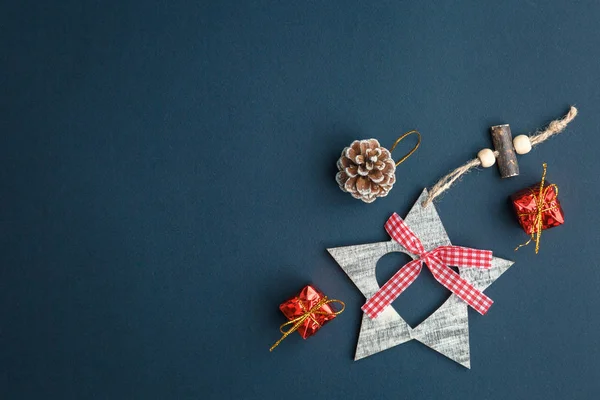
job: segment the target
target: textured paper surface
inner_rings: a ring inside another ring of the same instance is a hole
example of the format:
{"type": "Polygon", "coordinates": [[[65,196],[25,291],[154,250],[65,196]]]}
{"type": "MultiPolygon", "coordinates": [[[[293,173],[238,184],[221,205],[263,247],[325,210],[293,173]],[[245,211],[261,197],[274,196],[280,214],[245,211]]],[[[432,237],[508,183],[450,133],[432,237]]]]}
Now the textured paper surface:
{"type": "MultiPolygon", "coordinates": [[[[389,307],[377,318],[372,320],[367,315],[363,316],[355,357],[358,360],[413,339],[422,343],[464,366],[470,369],[470,358],[468,320],[468,306],[453,293],[444,304],[414,329],[409,326],[393,307],[389,307]]],[[[329,252],[367,299],[375,294],[379,288],[375,273],[377,261],[386,254],[393,252],[403,252],[414,258],[405,248],[395,241],[384,242],[327,249],[329,252]]],[[[426,188],[406,217],[405,222],[421,240],[426,251],[451,243],[434,205],[430,204],[424,209],[421,205],[427,194],[426,188]]],[[[459,268],[459,273],[479,290],[483,290],[490,285],[511,266],[514,262],[494,257],[492,261],[492,268],[485,270],[473,268],[459,268]]]]}

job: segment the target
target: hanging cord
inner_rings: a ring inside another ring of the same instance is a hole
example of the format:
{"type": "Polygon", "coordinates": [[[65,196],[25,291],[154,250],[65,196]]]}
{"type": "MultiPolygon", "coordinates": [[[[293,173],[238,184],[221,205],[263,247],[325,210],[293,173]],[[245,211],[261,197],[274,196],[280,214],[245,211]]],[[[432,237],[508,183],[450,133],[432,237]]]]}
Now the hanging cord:
{"type": "MultiPolygon", "coordinates": [[[[437,197],[448,189],[461,177],[472,169],[481,165],[480,159],[476,158],[469,161],[462,166],[454,170],[442,178],[429,190],[427,199],[422,203],[422,207],[426,207],[437,197]]],[[[552,121],[543,131],[539,131],[535,134],[529,137],[532,147],[536,146],[549,139],[549,138],[562,132],[571,121],[577,116],[578,110],[572,105],[570,110],[563,118],[552,121]]],[[[494,150],[494,156],[498,158],[499,152],[494,150]]]]}
{"type": "Polygon", "coordinates": [[[421,143],[421,137],[420,133],[416,130],[412,130],[410,131],[405,133],[397,139],[390,149],[390,154],[393,152],[396,147],[403,139],[412,134],[416,134],[418,136],[418,140],[416,144],[411,151],[410,151],[397,162],[396,161],[396,166],[398,166],[412,155],[419,147],[421,143]]]}

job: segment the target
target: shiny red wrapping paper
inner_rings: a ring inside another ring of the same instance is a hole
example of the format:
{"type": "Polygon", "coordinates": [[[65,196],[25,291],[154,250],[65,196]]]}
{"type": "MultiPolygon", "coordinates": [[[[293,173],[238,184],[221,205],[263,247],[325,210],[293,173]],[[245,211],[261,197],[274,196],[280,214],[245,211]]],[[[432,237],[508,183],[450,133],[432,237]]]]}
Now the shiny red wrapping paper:
{"type": "MultiPolygon", "coordinates": [[[[512,195],[511,200],[520,224],[527,234],[532,234],[537,232],[536,221],[539,210],[538,200],[539,194],[540,183],[522,190],[512,195]]],[[[546,182],[543,189],[542,204],[542,230],[547,229],[564,224],[564,214],[557,196],[556,187],[548,182],[546,182]]]]}
{"type": "MultiPolygon", "coordinates": [[[[301,290],[299,294],[282,303],[279,307],[285,316],[290,320],[301,317],[319,303],[324,297],[324,294],[311,285],[308,285],[301,290]]],[[[305,339],[315,334],[323,325],[336,317],[334,308],[329,304],[325,304],[314,311],[320,311],[320,313],[312,313],[310,317],[309,316],[296,331],[305,339]]]]}

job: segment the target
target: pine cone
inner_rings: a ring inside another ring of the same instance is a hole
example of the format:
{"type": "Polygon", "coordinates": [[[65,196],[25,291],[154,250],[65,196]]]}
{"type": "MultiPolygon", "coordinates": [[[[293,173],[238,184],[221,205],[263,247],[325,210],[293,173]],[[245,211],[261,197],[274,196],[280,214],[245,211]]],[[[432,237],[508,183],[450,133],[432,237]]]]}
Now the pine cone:
{"type": "Polygon", "coordinates": [[[342,191],[350,193],[355,198],[360,199],[367,203],[371,203],[378,197],[382,197],[386,196],[393,186],[395,182],[395,163],[391,156],[390,152],[385,148],[380,146],[379,142],[375,139],[355,141],[343,150],[342,154],[337,163],[339,171],[335,177],[342,191]]]}

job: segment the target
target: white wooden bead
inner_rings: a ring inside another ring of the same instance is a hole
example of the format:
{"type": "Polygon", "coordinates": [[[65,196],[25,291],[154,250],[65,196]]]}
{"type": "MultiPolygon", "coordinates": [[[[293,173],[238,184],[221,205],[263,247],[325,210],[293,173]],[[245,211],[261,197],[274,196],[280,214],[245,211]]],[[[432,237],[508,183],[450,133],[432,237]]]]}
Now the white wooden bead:
{"type": "Polygon", "coordinates": [[[513,140],[513,146],[517,154],[525,154],[531,151],[532,147],[529,137],[525,135],[517,135],[513,140]]]}
{"type": "Polygon", "coordinates": [[[482,167],[487,168],[495,164],[496,159],[494,153],[491,149],[487,148],[480,150],[477,156],[480,161],[482,167]]]}

